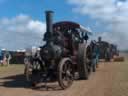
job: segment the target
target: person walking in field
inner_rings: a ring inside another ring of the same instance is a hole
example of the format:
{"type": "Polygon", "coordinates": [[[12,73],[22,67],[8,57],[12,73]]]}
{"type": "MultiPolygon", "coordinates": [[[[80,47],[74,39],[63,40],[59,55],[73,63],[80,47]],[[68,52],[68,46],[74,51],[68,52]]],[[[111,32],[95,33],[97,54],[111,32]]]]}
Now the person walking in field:
{"type": "Polygon", "coordinates": [[[8,67],[10,65],[11,55],[9,52],[6,52],[4,56],[4,60],[3,60],[5,65],[6,63],[8,67]]]}
{"type": "Polygon", "coordinates": [[[91,72],[91,69],[94,73],[96,71],[96,67],[98,63],[98,59],[97,61],[98,57],[98,51],[96,45],[96,41],[92,40],[90,44],[88,45],[87,50],[87,58],[89,59],[87,59],[90,67],[89,72],[91,72]]]}
{"type": "Polygon", "coordinates": [[[100,53],[99,44],[97,42],[95,47],[96,59],[96,67],[98,68],[99,59],[100,53]]]}
{"type": "Polygon", "coordinates": [[[92,40],[90,46],[91,44],[91,55],[92,53],[91,60],[93,72],[95,72],[97,67],[98,67],[99,57],[99,49],[97,44],[95,40],[92,40]]]}
{"type": "Polygon", "coordinates": [[[5,54],[4,54],[2,62],[3,64],[1,65],[6,65],[7,63],[7,59],[5,54]]]}
{"type": "Polygon", "coordinates": [[[2,50],[0,48],[0,65],[3,65],[3,59],[2,50]]]}
{"type": "Polygon", "coordinates": [[[105,59],[108,63],[109,62],[111,58],[110,59],[111,51],[110,53],[110,48],[109,46],[106,50],[105,55],[105,59]]]}

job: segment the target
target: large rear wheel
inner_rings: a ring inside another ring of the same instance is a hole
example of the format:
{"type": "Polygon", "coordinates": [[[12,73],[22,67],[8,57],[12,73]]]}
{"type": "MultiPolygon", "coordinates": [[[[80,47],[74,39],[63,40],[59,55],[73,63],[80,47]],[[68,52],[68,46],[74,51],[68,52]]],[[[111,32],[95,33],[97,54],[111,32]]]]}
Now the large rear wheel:
{"type": "Polygon", "coordinates": [[[86,44],[79,44],[78,55],[78,64],[79,74],[79,78],[82,79],[88,79],[89,72],[88,71],[88,67],[89,67],[86,60],[87,60],[86,55],[86,44]]]}

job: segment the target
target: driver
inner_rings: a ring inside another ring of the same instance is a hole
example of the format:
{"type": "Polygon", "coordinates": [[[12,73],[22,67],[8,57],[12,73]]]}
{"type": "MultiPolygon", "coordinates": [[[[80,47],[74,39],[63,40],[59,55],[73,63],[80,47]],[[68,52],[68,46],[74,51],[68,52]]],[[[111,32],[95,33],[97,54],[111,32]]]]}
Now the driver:
{"type": "Polygon", "coordinates": [[[63,36],[60,30],[60,27],[58,27],[54,29],[53,38],[53,40],[54,44],[63,46],[63,36]]]}

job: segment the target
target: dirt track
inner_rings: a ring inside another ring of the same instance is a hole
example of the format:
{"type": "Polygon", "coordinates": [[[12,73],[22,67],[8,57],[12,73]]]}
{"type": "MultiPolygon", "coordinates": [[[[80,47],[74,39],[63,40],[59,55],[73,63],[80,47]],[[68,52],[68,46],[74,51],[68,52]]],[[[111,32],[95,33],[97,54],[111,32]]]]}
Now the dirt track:
{"type": "Polygon", "coordinates": [[[126,60],[125,62],[105,63],[101,63],[98,68],[96,73],[92,73],[89,79],[90,80],[76,81],[75,81],[73,85],[69,89],[65,90],[60,90],[57,84],[55,85],[53,85],[49,84],[48,86],[53,88],[49,88],[47,92],[46,88],[32,89],[25,83],[23,74],[22,76],[21,74],[23,73],[23,68],[18,68],[17,70],[14,66],[12,67],[7,71],[3,70],[5,69],[0,70],[0,96],[128,96],[128,75],[127,77],[128,69],[128,65],[126,60]]]}

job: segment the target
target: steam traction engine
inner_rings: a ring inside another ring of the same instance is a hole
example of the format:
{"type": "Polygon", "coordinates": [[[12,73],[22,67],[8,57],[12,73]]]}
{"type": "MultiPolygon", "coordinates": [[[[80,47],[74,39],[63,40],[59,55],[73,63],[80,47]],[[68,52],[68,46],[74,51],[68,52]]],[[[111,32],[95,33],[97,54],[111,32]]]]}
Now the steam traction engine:
{"type": "Polygon", "coordinates": [[[75,74],[75,72],[77,72],[79,76],[80,79],[88,79],[88,74],[89,66],[87,62],[86,61],[86,49],[87,45],[86,42],[88,39],[88,34],[89,32],[83,27],[76,23],[67,21],[58,22],[54,24],[52,22],[52,18],[53,12],[51,11],[46,11],[46,17],[47,31],[44,36],[44,40],[46,43],[45,45],[40,47],[40,51],[38,55],[35,56],[32,60],[32,68],[31,81],[33,86],[34,86],[38,83],[41,82],[58,81],[61,88],[63,89],[67,88],[71,85],[72,85],[75,74]]]}
{"type": "Polygon", "coordinates": [[[99,54],[100,52],[100,57],[98,58],[103,59],[105,59],[107,61],[111,61],[112,58],[113,60],[114,56],[119,56],[119,53],[116,45],[112,44],[108,43],[110,42],[102,41],[102,39],[100,36],[98,39],[98,42],[97,42],[99,46],[99,52],[100,50],[99,54]]]}

